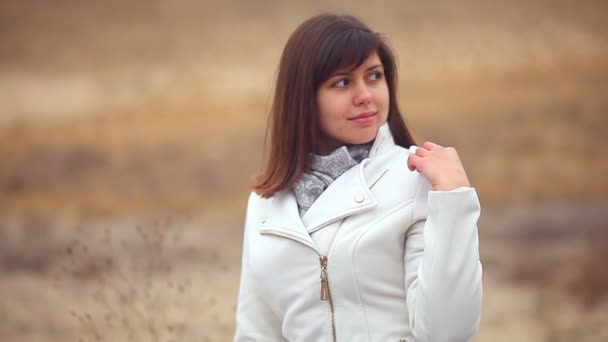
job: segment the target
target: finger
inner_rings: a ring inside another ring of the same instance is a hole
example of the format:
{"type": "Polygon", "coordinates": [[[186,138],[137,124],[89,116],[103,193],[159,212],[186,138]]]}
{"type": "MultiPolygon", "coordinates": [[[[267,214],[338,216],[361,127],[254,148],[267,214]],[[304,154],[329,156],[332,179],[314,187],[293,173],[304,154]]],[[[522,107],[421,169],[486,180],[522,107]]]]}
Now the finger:
{"type": "Polygon", "coordinates": [[[417,164],[421,158],[415,155],[411,154],[408,157],[407,164],[410,171],[414,171],[417,170],[417,164]]]}
{"type": "Polygon", "coordinates": [[[417,149],[415,155],[420,157],[424,157],[428,155],[431,152],[427,148],[421,147],[417,149]]]}
{"type": "Polygon", "coordinates": [[[430,151],[443,147],[439,145],[432,142],[426,141],[428,142],[423,143],[422,147],[430,151]]]}

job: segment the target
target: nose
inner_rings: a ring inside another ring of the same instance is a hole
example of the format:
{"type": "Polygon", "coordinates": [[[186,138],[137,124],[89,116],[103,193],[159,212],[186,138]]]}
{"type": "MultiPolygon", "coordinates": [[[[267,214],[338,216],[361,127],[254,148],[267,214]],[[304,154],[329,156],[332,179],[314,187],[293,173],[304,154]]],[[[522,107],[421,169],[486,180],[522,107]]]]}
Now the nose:
{"type": "Polygon", "coordinates": [[[370,103],[372,98],[372,95],[369,89],[367,84],[365,82],[361,82],[357,87],[353,99],[354,104],[358,106],[359,105],[370,103]]]}

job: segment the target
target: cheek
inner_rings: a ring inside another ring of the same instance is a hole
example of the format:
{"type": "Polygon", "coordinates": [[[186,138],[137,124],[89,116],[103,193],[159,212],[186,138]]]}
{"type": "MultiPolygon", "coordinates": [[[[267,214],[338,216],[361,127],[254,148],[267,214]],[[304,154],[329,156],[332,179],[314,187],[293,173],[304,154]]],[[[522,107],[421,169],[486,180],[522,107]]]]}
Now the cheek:
{"type": "Polygon", "coordinates": [[[376,92],[374,97],[374,101],[377,107],[383,118],[384,120],[388,116],[389,104],[389,100],[390,98],[387,85],[383,87],[376,90],[379,90],[376,92]]]}
{"type": "Polygon", "coordinates": [[[385,84],[384,85],[378,88],[376,94],[375,98],[375,102],[380,106],[382,106],[385,111],[388,107],[389,103],[389,94],[388,87],[385,82],[385,84]]]}
{"type": "Polygon", "coordinates": [[[330,122],[333,120],[343,118],[348,109],[348,102],[342,97],[334,94],[332,95],[327,94],[325,95],[321,95],[317,98],[318,104],[319,116],[320,116],[319,120],[322,124],[330,122]]]}

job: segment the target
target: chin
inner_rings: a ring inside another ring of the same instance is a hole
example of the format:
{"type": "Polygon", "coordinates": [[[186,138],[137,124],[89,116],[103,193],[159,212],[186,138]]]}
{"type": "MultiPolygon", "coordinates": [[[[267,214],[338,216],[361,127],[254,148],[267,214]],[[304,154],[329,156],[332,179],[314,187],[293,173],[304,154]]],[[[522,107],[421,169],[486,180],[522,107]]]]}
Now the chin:
{"type": "Polygon", "coordinates": [[[376,126],[375,129],[370,129],[370,132],[367,134],[359,134],[355,137],[351,137],[353,138],[348,140],[350,140],[349,144],[364,144],[370,142],[375,139],[378,129],[376,126]]]}

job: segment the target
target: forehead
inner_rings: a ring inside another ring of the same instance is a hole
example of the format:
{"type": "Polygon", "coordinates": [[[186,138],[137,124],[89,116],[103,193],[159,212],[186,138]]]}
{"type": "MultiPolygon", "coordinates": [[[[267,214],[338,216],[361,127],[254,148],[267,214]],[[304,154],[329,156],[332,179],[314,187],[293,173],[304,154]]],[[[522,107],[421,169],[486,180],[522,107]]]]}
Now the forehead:
{"type": "Polygon", "coordinates": [[[373,52],[364,60],[358,65],[356,64],[346,65],[342,65],[332,74],[341,73],[348,73],[357,71],[364,70],[372,66],[378,65],[382,65],[381,60],[377,52],[373,52]]]}

